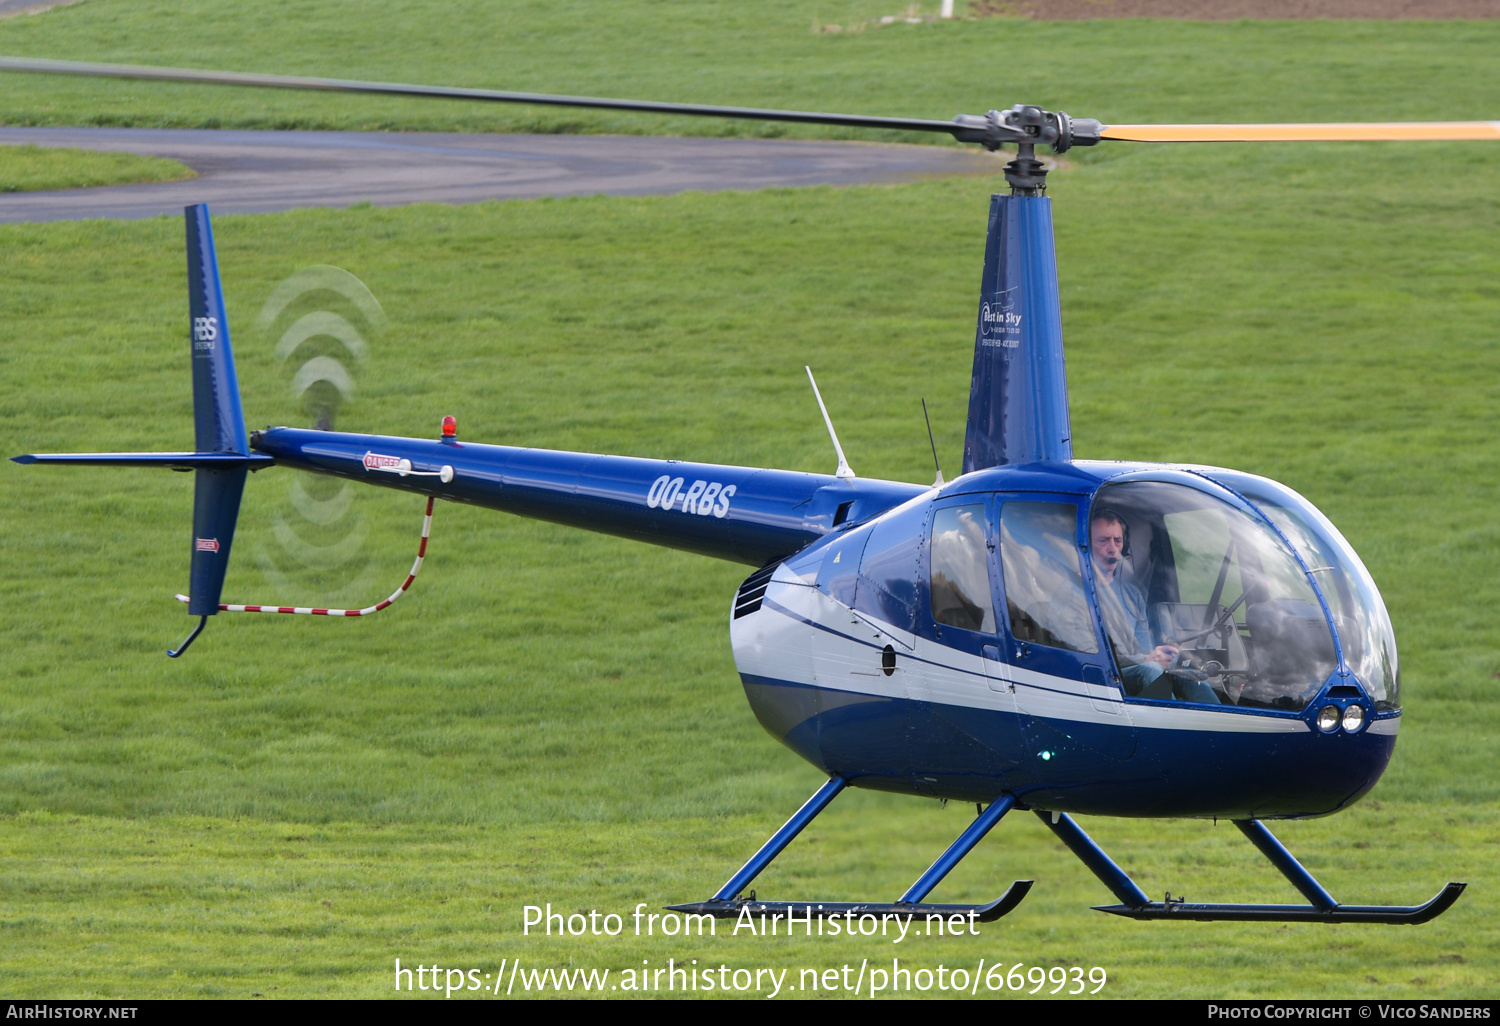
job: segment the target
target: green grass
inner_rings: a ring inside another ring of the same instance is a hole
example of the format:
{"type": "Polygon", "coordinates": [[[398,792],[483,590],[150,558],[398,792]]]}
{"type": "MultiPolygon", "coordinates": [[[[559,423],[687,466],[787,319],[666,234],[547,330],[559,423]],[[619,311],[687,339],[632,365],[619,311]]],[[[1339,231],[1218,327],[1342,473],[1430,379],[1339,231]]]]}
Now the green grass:
{"type": "MultiPolygon", "coordinates": [[[[1406,715],[1395,761],[1370,798],[1344,814],[1275,830],[1341,900],[1410,904],[1461,878],[1472,888],[1447,916],[1419,928],[1128,923],[1087,910],[1110,898],[1032,817],[1007,819],[932,897],[985,901],[1013,877],[1040,881],[1020,910],[974,939],[915,938],[902,946],[831,938],[551,939],[521,936],[521,905],[618,912],[707,896],[817,784],[818,776],[758,728],[735,681],[724,615],[743,568],[471,509],[439,506],[428,565],[411,595],[375,620],[346,623],[219,617],[181,662],[161,657],[189,626],[169,595],[185,586],[192,483],[185,474],[0,467],[8,513],[0,521],[0,990],[34,996],[378,996],[392,993],[394,960],[493,971],[501,960],[619,969],[668,959],[801,969],[900,957],[914,968],[1000,962],[1107,967],[1110,996],[1474,997],[1500,992],[1496,847],[1500,570],[1496,535],[1500,176],[1493,147],[1452,145],[1106,149],[1053,179],[1076,446],[1080,457],[1203,461],[1269,474],[1305,493],[1338,523],[1367,561],[1389,604],[1401,647],[1406,715]]],[[[370,286],[388,315],[338,427],[426,436],[451,412],[466,439],[829,471],[832,453],[799,369],[812,363],[852,464],[863,475],[929,481],[931,470],[918,399],[925,396],[950,474],[961,444],[989,179],[894,186],[220,217],[215,226],[247,415],[253,424],[306,422],[256,314],[279,280],[313,262],[345,266],[370,286]]],[[[190,447],[181,221],[0,226],[0,452],[190,447]]],[[[1395,52],[1434,62],[1399,102],[1457,116],[1494,116],[1493,83],[1450,90],[1489,25],[1110,26],[1005,24],[1051,43],[1050,60],[1069,70],[1134,47],[1206,44],[1191,62],[1146,62],[1131,110],[1236,117],[1295,89],[1274,77],[1253,90],[1195,93],[1200,82],[1247,75],[1280,32],[1287,76],[1346,95],[1345,114],[1390,98],[1373,70],[1395,52]]],[[[762,895],[837,900],[896,896],[968,821],[962,807],[856,792],[841,797],[757,884],[762,895]]],[[[369,601],[405,574],[421,512],[413,497],[359,493],[365,560],[336,571],[269,578],[292,475],[272,470],[251,481],[225,596],[240,601],[369,601]]],[[[1201,900],[1296,901],[1295,895],[1228,824],[1090,819],[1084,824],[1148,889],[1201,900]]],[[[838,45],[891,47],[881,74],[812,83],[801,104],[882,109],[878,92],[926,67],[926,26],[837,38],[838,45]]],[[[759,37],[736,36],[725,73],[697,50],[636,72],[706,100],[753,100],[759,37]]],[[[62,39],[92,19],[149,22],[150,5],[87,3],[25,21],[62,39]]],[[[643,4],[615,28],[620,65],[679,8],[643,4]]],[[[89,86],[66,103],[159,113],[136,87],[89,86]]],[[[517,13],[544,69],[567,42],[536,8],[517,13]]],[[[359,73],[420,78],[422,45],[359,73]]],[[[812,47],[807,8],[786,7],[784,38],[812,47]]],[[[305,107],[308,122],[354,116],[326,99],[305,107]]],[[[994,42],[992,21],[932,29],[994,42]]],[[[209,31],[187,14],[164,47],[209,31]]],[[[258,38],[224,9],[226,41],[258,38]]],[[[100,44],[68,56],[127,57],[100,44]]],[[[1071,84],[1046,86],[1072,110],[1071,84]]]]}
{"type": "Polygon", "coordinates": [[[46,148],[30,145],[0,145],[0,192],[20,192],[167,181],[194,177],[194,172],[176,161],[118,153],[106,153],[70,148],[46,148]]]}

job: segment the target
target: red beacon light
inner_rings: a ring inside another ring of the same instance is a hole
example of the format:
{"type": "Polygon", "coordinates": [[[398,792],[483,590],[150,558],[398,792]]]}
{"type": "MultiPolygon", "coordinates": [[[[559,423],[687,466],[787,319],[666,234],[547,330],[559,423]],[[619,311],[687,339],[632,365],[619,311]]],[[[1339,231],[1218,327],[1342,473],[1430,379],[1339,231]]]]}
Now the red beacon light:
{"type": "Polygon", "coordinates": [[[451,415],[443,417],[441,429],[442,441],[446,443],[451,443],[456,441],[456,418],[451,415]]]}

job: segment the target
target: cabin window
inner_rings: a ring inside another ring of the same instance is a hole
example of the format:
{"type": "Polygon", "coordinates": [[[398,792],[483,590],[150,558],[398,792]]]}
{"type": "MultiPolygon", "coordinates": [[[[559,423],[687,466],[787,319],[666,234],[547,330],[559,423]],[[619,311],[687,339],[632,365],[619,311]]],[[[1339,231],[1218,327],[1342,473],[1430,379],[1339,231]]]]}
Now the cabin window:
{"type": "Polygon", "coordinates": [[[1097,637],[1083,585],[1076,537],[1078,509],[1071,503],[1009,501],[1001,506],[1001,554],[1009,621],[1012,635],[1016,640],[1083,653],[1098,652],[1097,637]]]}
{"type": "Polygon", "coordinates": [[[985,529],[985,508],[983,504],[939,508],[933,516],[930,568],[930,592],[932,616],[936,623],[984,633],[994,633],[996,629],[989,575],[985,529]]]}
{"type": "Polygon", "coordinates": [[[879,622],[893,626],[907,632],[915,632],[917,627],[919,558],[925,523],[931,506],[926,497],[920,497],[885,515],[875,523],[861,560],[855,607],[879,622]]]}

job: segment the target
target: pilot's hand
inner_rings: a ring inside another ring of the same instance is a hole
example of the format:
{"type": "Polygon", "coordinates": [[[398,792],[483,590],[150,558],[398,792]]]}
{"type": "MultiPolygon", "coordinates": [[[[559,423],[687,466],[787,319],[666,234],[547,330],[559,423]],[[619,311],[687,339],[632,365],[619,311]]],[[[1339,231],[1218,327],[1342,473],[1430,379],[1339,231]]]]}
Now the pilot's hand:
{"type": "Polygon", "coordinates": [[[1177,646],[1169,645],[1162,645],[1157,647],[1146,657],[1148,661],[1158,664],[1164,669],[1170,668],[1175,661],[1179,650],[1177,646]]]}

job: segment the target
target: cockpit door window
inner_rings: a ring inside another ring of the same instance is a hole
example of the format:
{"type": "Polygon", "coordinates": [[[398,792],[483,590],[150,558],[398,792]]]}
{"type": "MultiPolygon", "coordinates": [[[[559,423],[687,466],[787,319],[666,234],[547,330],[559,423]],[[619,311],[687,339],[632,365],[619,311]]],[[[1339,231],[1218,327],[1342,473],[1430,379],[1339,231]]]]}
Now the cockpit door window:
{"type": "Polygon", "coordinates": [[[933,619],[938,624],[989,634],[996,633],[996,624],[992,596],[985,526],[985,504],[971,504],[939,508],[933,515],[930,567],[930,600],[933,619]]]}
{"type": "Polygon", "coordinates": [[[1070,503],[1022,501],[1005,501],[1001,507],[1000,547],[1008,617],[1012,636],[1017,641],[1088,654],[1098,653],[1097,635],[1082,580],[1078,546],[1076,542],[1078,507],[1070,503]]]}

